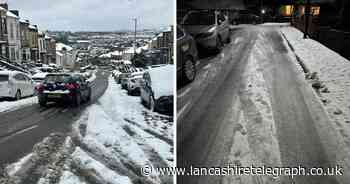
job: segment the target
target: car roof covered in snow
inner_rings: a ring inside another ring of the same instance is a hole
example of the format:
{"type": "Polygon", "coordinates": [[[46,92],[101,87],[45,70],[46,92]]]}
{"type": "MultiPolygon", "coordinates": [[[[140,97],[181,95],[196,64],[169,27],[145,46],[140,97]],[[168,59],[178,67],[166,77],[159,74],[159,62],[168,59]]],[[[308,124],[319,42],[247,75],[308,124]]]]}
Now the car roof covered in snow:
{"type": "Polygon", "coordinates": [[[40,72],[35,74],[31,77],[34,78],[44,78],[49,74],[45,72],[40,72]]]}
{"type": "Polygon", "coordinates": [[[173,95],[174,91],[173,89],[174,77],[173,73],[175,70],[174,65],[166,65],[160,67],[149,69],[147,72],[149,73],[151,80],[151,87],[153,91],[155,99],[157,99],[160,97],[164,96],[168,96],[173,95]]]}
{"type": "Polygon", "coordinates": [[[27,75],[26,74],[22,72],[16,71],[4,70],[6,71],[0,71],[0,75],[11,75],[11,76],[19,73],[23,74],[27,75]]]}

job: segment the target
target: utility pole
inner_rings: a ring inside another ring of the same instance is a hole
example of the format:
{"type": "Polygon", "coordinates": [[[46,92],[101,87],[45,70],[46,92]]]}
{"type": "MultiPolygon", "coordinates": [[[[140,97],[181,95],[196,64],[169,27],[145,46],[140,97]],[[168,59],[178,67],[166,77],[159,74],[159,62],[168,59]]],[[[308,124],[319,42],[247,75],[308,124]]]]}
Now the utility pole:
{"type": "Polygon", "coordinates": [[[310,0],[307,0],[305,7],[305,26],[304,35],[304,39],[308,39],[307,38],[309,34],[308,32],[309,26],[309,19],[311,11],[311,5],[310,0]]]}
{"type": "Polygon", "coordinates": [[[136,42],[137,28],[137,18],[132,19],[134,20],[135,25],[134,29],[135,27],[134,32],[134,58],[136,54],[136,42]]]}

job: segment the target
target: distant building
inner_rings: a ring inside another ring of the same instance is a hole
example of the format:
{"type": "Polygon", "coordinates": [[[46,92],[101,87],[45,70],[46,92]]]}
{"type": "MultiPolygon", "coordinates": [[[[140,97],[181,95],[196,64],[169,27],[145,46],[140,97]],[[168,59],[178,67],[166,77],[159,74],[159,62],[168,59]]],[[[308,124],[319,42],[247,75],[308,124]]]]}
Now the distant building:
{"type": "Polygon", "coordinates": [[[90,45],[90,41],[88,40],[77,40],[75,46],[76,44],[76,48],[80,50],[88,50],[90,45]]]}
{"type": "Polygon", "coordinates": [[[21,42],[21,46],[22,60],[23,62],[27,62],[31,60],[30,46],[29,31],[29,26],[30,24],[28,20],[22,20],[21,18],[20,23],[20,30],[21,42]]]}
{"type": "Polygon", "coordinates": [[[36,25],[29,25],[29,40],[30,46],[29,44],[30,49],[31,61],[37,62],[39,61],[39,57],[38,40],[38,29],[36,25]]]}
{"type": "Polygon", "coordinates": [[[11,11],[7,11],[6,15],[7,19],[7,25],[8,39],[8,43],[9,57],[10,61],[20,63],[21,61],[21,46],[20,31],[19,16],[19,12],[16,10],[9,10],[11,11]]]}
{"type": "Polygon", "coordinates": [[[70,70],[74,69],[77,56],[77,51],[75,50],[70,46],[66,45],[62,43],[56,43],[56,64],[64,68],[65,69],[70,69],[70,70]]]}
{"type": "Polygon", "coordinates": [[[162,50],[159,52],[164,53],[164,52],[166,53],[165,58],[166,58],[164,62],[162,59],[162,62],[167,63],[173,63],[173,28],[171,25],[168,29],[159,34],[155,37],[149,42],[149,47],[152,49],[162,50]]]}
{"type": "Polygon", "coordinates": [[[46,35],[45,38],[45,43],[47,46],[47,61],[49,64],[54,63],[56,63],[56,41],[52,38],[46,35]]]}
{"type": "Polygon", "coordinates": [[[8,46],[7,27],[6,18],[7,8],[7,4],[0,4],[0,56],[8,58],[8,46]]]}
{"type": "Polygon", "coordinates": [[[47,59],[47,55],[46,57],[47,51],[47,45],[45,43],[45,34],[43,32],[39,31],[38,34],[38,46],[39,58],[39,62],[42,63],[48,64],[47,59]]]}

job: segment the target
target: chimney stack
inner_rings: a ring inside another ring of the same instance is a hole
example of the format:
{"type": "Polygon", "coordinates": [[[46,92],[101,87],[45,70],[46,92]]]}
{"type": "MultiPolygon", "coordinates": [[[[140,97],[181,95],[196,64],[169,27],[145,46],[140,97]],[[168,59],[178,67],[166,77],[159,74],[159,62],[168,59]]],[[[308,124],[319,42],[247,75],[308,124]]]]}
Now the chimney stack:
{"type": "Polygon", "coordinates": [[[17,10],[11,10],[9,11],[19,17],[19,11],[17,10]]]}
{"type": "Polygon", "coordinates": [[[6,3],[1,3],[0,6],[1,7],[7,10],[8,10],[8,4],[6,3]]]}

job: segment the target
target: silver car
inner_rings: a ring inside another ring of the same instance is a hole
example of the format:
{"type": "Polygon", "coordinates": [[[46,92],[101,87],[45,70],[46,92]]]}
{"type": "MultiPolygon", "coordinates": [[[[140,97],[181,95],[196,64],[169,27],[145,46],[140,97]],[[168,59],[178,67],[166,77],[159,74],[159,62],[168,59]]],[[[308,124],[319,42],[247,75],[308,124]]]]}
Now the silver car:
{"type": "Polygon", "coordinates": [[[187,13],[181,21],[182,27],[194,37],[199,48],[202,48],[210,50],[220,51],[223,47],[224,43],[230,43],[230,37],[229,22],[228,17],[219,11],[207,10],[195,10],[187,13]]]}

